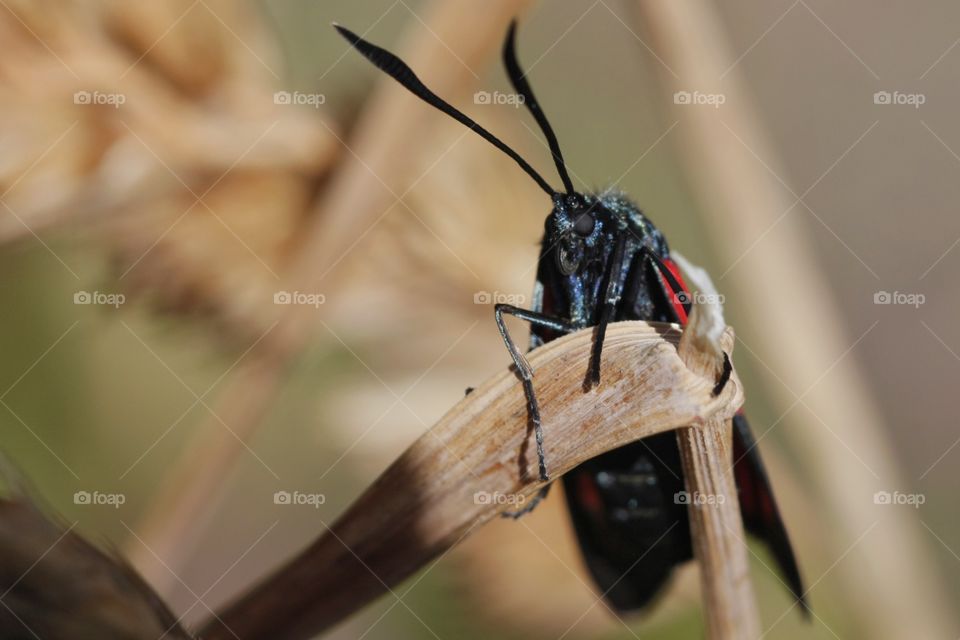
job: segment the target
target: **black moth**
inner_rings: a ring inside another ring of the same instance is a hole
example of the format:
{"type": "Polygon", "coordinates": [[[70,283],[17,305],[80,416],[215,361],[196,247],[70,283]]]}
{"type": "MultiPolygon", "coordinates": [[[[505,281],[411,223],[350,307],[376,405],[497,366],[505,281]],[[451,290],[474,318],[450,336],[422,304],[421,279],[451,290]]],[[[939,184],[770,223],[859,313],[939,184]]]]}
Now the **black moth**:
{"type": "MultiPolygon", "coordinates": [[[[502,315],[510,314],[531,323],[531,349],[567,333],[596,325],[595,340],[587,374],[588,387],[599,383],[602,345],[608,322],[634,320],[686,323],[690,296],[672,259],[665,238],[629,199],[619,192],[579,193],[573,188],[556,138],[517,61],[514,44],[516,23],[510,24],[502,54],[510,81],[545,135],[565,191],[556,191],[517,153],[477,123],[430,91],[402,60],[336,24],[336,28],[362,55],[422,100],[462,123],[513,159],[549,196],[553,205],[545,223],[532,310],[501,304],[495,306],[496,323],[521,377],[536,438],[541,481],[550,480],[542,445],[543,436],[530,367],[506,329],[502,315]]],[[[618,610],[637,610],[650,602],[667,580],[675,566],[692,558],[687,503],[678,497],[685,488],[676,435],[667,433],[643,439],[590,460],[562,477],[569,509],[585,561],[603,596],[618,610]]],[[[736,483],[745,527],[769,546],[789,587],[806,616],[809,612],[799,571],[763,465],[744,415],[735,416],[733,434],[736,483]]],[[[531,511],[552,486],[547,483],[534,500],[513,517],[531,511]]],[[[722,376],[717,385],[719,392],[725,381],[722,376]]]]}

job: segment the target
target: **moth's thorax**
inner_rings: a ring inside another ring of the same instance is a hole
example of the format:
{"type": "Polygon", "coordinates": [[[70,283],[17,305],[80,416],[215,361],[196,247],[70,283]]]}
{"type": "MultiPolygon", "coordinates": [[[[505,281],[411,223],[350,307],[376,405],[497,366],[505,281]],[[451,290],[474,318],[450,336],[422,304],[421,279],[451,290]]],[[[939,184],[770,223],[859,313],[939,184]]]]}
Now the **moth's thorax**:
{"type": "Polygon", "coordinates": [[[636,263],[635,257],[642,246],[646,246],[660,256],[667,257],[668,251],[664,237],[641,212],[639,208],[620,192],[607,191],[599,194],[559,194],[554,197],[554,206],[546,220],[541,259],[553,263],[543,265],[559,288],[557,293],[561,294],[563,310],[571,322],[580,327],[588,326],[594,322],[609,278],[616,278],[623,283],[636,263]],[[619,273],[611,273],[611,264],[617,242],[623,242],[625,256],[619,273]]]}

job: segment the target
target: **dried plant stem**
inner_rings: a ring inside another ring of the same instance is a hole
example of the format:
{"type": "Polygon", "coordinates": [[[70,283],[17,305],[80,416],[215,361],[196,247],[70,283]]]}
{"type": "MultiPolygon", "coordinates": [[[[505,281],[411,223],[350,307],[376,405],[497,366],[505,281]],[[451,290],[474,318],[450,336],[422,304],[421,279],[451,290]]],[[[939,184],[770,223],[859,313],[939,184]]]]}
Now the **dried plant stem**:
{"type": "Polygon", "coordinates": [[[743,257],[744,243],[763,238],[752,249],[751,262],[763,268],[737,268],[724,281],[744,300],[762,301],[751,308],[750,341],[783,383],[769,389],[783,407],[793,407],[802,400],[813,416],[823,416],[833,429],[815,423],[784,431],[819,486],[819,498],[837,526],[838,545],[826,560],[827,566],[842,552],[845,560],[836,569],[846,582],[846,594],[860,622],[863,638],[954,637],[948,630],[955,627],[914,520],[878,513],[870,498],[877,489],[898,485],[901,476],[889,445],[879,427],[884,421],[868,395],[864,380],[851,359],[843,357],[853,342],[844,332],[826,282],[795,213],[788,216],[794,202],[769,173],[775,157],[741,88],[733,55],[721,29],[722,21],[710,3],[638,1],[639,26],[651,35],[658,58],[673,71],[657,66],[668,96],[679,90],[718,91],[721,78],[726,101],[723,109],[686,109],[678,131],[691,182],[709,214],[704,220],[718,249],[731,265],[743,257]],[[796,397],[829,370],[830,381],[796,397]],[[766,235],[775,223],[778,233],[766,235]],[[870,576],[897,576],[889,579],[874,579],[870,576]]]}
{"type": "MultiPolygon", "coordinates": [[[[712,640],[730,640],[760,637],[760,621],[750,578],[745,538],[732,462],[732,422],[723,416],[714,416],[702,426],[677,430],[677,437],[682,459],[686,489],[690,498],[689,506],[691,535],[695,557],[699,565],[707,635],[712,640]]],[[[719,364],[715,349],[701,348],[706,339],[700,330],[709,325],[708,316],[713,315],[720,319],[720,308],[698,306],[694,307],[688,328],[680,342],[678,353],[689,369],[707,379],[715,379],[719,364]]],[[[694,287],[701,285],[691,278],[694,287]]]]}
{"type": "Polygon", "coordinates": [[[750,578],[745,539],[735,483],[731,473],[732,450],[731,446],[732,422],[716,416],[701,427],[680,429],[677,434],[688,493],[709,498],[714,501],[690,505],[690,523],[694,552],[700,571],[707,635],[711,640],[752,639],[760,636],[759,616],[750,578]]]}
{"type": "MultiPolygon", "coordinates": [[[[408,450],[317,541],[213,619],[200,635],[208,640],[232,638],[290,640],[312,637],[387,591],[500,512],[513,507],[503,501],[478,499],[477,495],[531,497],[539,488],[536,453],[526,424],[527,408],[522,389],[513,370],[503,371],[462,400],[408,450]]],[[[603,384],[588,393],[582,387],[594,333],[588,329],[549,343],[530,354],[543,415],[547,461],[554,478],[598,454],[656,433],[691,425],[696,432],[705,424],[724,424],[743,402],[739,380],[734,376],[719,397],[712,394],[714,378],[687,369],[675,346],[680,333],[671,326],[632,322],[612,324],[605,339],[603,384]]],[[[745,577],[736,569],[736,581],[727,580],[723,553],[737,554],[740,541],[730,542],[723,530],[710,523],[697,549],[720,543],[722,547],[703,552],[713,574],[725,578],[711,581],[711,588],[737,590],[709,596],[712,606],[736,606],[745,577]]],[[[714,483],[727,471],[729,454],[721,446],[707,445],[707,457],[692,462],[692,486],[701,490],[718,490],[714,483]]],[[[735,506],[717,522],[739,528],[735,506]]],[[[724,349],[732,347],[732,332],[724,335],[724,349]]],[[[702,437],[705,444],[715,441],[713,429],[702,437]]],[[[742,624],[739,618],[724,624],[742,624]]],[[[742,637],[726,634],[714,638],[742,637]]]]}

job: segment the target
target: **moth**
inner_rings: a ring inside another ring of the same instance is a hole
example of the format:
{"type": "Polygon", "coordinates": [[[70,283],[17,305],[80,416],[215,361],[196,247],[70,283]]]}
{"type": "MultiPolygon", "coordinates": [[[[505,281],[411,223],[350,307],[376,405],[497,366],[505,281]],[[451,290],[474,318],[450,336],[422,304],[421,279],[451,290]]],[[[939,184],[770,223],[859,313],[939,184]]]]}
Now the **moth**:
{"type": "MultiPolygon", "coordinates": [[[[629,320],[687,323],[691,297],[664,236],[625,194],[612,190],[596,193],[577,192],[570,178],[557,139],[519,63],[515,48],[516,24],[509,26],[503,48],[503,61],[512,86],[544,134],[563,187],[555,190],[524,158],[482,126],[432,92],[400,58],[336,24],[335,28],[355,49],[417,97],[471,129],[516,162],[546,194],[551,203],[541,244],[532,308],[526,309],[507,304],[495,305],[495,320],[521,380],[536,441],[540,480],[552,480],[543,446],[544,437],[532,370],[505,325],[504,315],[514,316],[531,324],[531,349],[571,332],[596,326],[593,348],[586,375],[587,387],[600,384],[603,339],[608,323],[629,320]]],[[[562,477],[569,512],[585,562],[601,593],[616,610],[629,611],[646,607],[669,579],[674,567],[693,558],[687,505],[685,499],[683,470],[675,433],[663,433],[634,442],[585,462],[562,477]]],[[[799,569],[766,472],[746,418],[740,412],[733,420],[734,473],[745,528],[768,545],[788,586],[806,616],[809,612],[799,569]]],[[[514,517],[527,513],[545,498],[552,484],[546,484],[539,494],[514,517]]],[[[721,390],[730,372],[728,360],[716,388],[721,390]]]]}

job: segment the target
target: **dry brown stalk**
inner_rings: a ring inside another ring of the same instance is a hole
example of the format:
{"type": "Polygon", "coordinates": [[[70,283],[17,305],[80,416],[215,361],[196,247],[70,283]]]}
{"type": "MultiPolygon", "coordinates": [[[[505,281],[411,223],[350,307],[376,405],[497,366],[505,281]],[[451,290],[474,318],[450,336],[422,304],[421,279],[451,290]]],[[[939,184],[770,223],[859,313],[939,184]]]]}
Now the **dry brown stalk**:
{"type": "MultiPolygon", "coordinates": [[[[383,594],[497,514],[511,508],[509,501],[478,499],[482,496],[514,496],[514,503],[532,496],[540,487],[531,433],[523,428],[527,415],[525,397],[513,371],[503,371],[467,396],[404,453],[316,542],[219,614],[200,634],[210,640],[235,637],[289,640],[312,637],[383,594]]],[[[706,424],[725,423],[743,403],[742,389],[735,374],[719,396],[713,396],[714,376],[690,371],[676,349],[681,333],[671,325],[626,322],[611,325],[606,337],[603,384],[588,393],[583,391],[584,362],[588,362],[594,331],[585,330],[552,342],[529,354],[538,395],[542,404],[548,465],[554,478],[601,453],[656,433],[691,425],[696,432],[706,424]]],[[[731,544],[723,530],[714,528],[696,545],[699,551],[712,545],[721,545],[702,554],[723,579],[710,580],[710,588],[731,589],[723,566],[724,554],[737,555],[742,535],[731,544]]],[[[728,470],[730,453],[721,447],[706,448],[707,456],[692,465],[695,470],[709,469],[688,478],[691,492],[720,490],[707,483],[728,470]]],[[[708,594],[718,607],[744,595],[744,562],[733,573],[736,589],[728,594],[708,594]]],[[[725,351],[732,349],[733,335],[729,329],[720,340],[725,351]]],[[[728,518],[739,515],[735,507],[720,520],[737,528],[728,518]]],[[[744,637],[733,632],[711,636],[718,638],[744,637]]],[[[735,616],[724,623],[727,627],[743,623],[735,616]]]]}
{"type": "MultiPolygon", "coordinates": [[[[701,426],[679,429],[677,435],[688,495],[693,496],[690,502],[690,523],[694,553],[699,566],[708,638],[712,640],[754,638],[760,635],[759,616],[750,578],[745,538],[732,462],[732,421],[716,414],[701,426]],[[702,503],[696,499],[700,496],[706,498],[702,503]]],[[[680,357],[690,369],[708,378],[716,374],[718,361],[716,354],[695,347],[694,331],[687,331],[681,340],[679,348],[680,357]]],[[[700,324],[703,307],[696,306],[690,321],[691,327],[700,324]]]]}
{"type": "MultiPolygon", "coordinates": [[[[678,429],[677,436],[689,501],[690,525],[694,554],[699,566],[708,638],[715,640],[753,639],[760,636],[760,620],[753,591],[737,488],[733,475],[732,432],[733,426],[730,419],[715,415],[700,426],[678,429]]],[[[675,251],[673,257],[684,271],[687,281],[703,303],[694,305],[689,322],[677,348],[680,357],[691,371],[707,379],[717,379],[723,368],[724,354],[730,354],[732,330],[726,327],[717,291],[708,273],[675,251]]]]}

